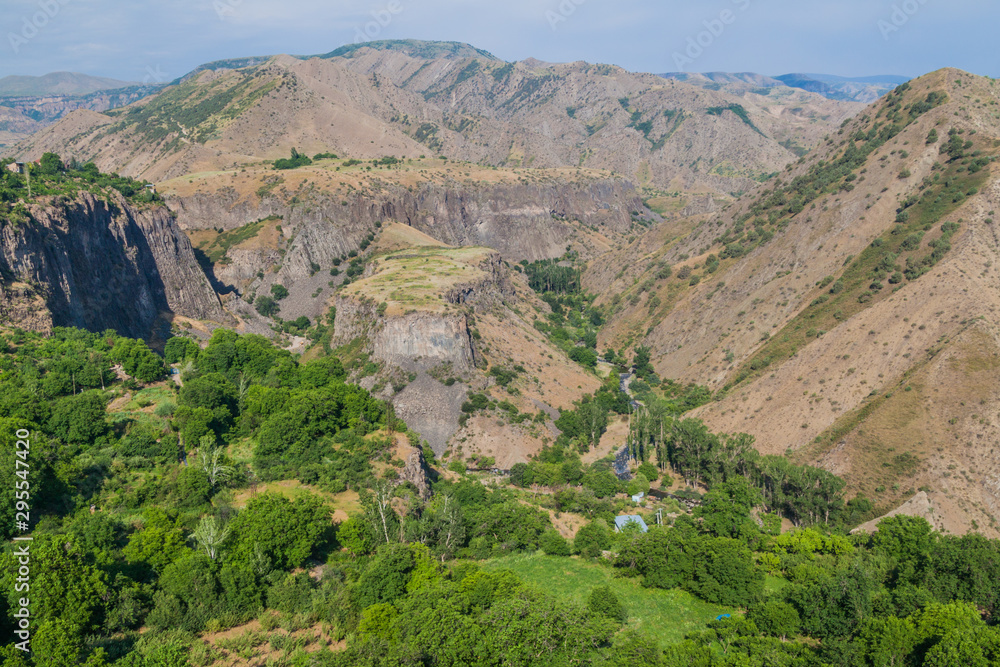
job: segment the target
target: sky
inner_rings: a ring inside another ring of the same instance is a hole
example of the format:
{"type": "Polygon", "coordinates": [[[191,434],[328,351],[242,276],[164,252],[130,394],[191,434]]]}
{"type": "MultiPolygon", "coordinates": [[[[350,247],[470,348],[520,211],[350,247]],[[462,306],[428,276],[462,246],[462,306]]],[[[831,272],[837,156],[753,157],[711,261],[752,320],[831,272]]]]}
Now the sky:
{"type": "Polygon", "coordinates": [[[11,74],[38,75],[54,71],[73,71],[131,81],[165,82],[183,75],[203,63],[226,58],[284,53],[302,55],[326,53],[342,45],[373,39],[418,39],[468,42],[510,62],[532,57],[551,62],[585,61],[616,64],[636,72],[754,72],[772,75],[799,72],[860,76],[887,74],[915,76],[951,65],[981,75],[1000,76],[1000,50],[992,48],[1000,21],[1000,3],[992,0],[511,0],[502,2],[469,0],[0,0],[0,77],[11,74]]]}

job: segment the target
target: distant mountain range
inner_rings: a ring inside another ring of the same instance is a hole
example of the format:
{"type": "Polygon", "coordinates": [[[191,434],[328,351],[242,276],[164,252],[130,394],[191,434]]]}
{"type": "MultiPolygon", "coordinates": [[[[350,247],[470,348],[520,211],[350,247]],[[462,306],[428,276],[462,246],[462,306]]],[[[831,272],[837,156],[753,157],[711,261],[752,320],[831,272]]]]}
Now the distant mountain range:
{"type": "Polygon", "coordinates": [[[61,96],[86,95],[99,91],[117,89],[138,84],[108,78],[96,77],[85,74],[69,72],[55,72],[40,76],[7,76],[0,79],[0,97],[16,97],[57,95],[61,96]]]}
{"type": "Polygon", "coordinates": [[[754,73],[731,73],[721,72],[695,73],[676,72],[662,74],[663,77],[687,82],[705,88],[738,94],[753,89],[767,89],[783,86],[800,89],[822,95],[832,100],[871,103],[904,82],[908,81],[909,77],[894,75],[883,75],[863,77],[845,77],[823,74],[792,73],[773,77],[754,73]]]}
{"type": "Polygon", "coordinates": [[[20,143],[14,151],[21,157],[51,150],[67,157],[99,159],[101,169],[162,181],[186,175],[195,163],[211,172],[246,163],[249,155],[261,160],[285,157],[293,149],[371,159],[388,155],[410,157],[430,154],[495,167],[584,168],[614,172],[661,189],[695,189],[722,194],[746,192],[802,154],[864,106],[782,86],[773,96],[730,94],[609,65],[545,63],[532,59],[510,64],[474,46],[451,42],[400,41],[357,44],[319,56],[280,56],[230,59],[206,64],[131,108],[129,113],[78,114],[20,143]]]}

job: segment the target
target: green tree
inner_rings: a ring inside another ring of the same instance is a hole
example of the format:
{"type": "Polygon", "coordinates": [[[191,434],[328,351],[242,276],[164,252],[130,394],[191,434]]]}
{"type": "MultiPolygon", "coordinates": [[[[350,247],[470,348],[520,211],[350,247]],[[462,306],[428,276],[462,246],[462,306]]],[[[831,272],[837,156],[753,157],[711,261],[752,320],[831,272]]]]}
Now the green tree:
{"type": "Polygon", "coordinates": [[[110,429],[106,419],[106,401],[102,393],[97,391],[88,391],[78,395],[61,399],[54,404],[52,414],[48,426],[51,433],[68,444],[83,446],[93,445],[101,438],[109,433],[110,429]]]}
{"type": "Polygon", "coordinates": [[[190,465],[183,468],[178,475],[177,483],[180,507],[198,507],[208,502],[212,487],[208,474],[200,468],[190,465]]]}
{"type": "Polygon", "coordinates": [[[410,576],[415,564],[413,553],[407,545],[399,544],[390,544],[381,546],[376,556],[360,578],[354,590],[354,599],[359,608],[363,609],[375,604],[384,603],[391,603],[405,595],[410,576]]]}
{"type": "Polygon", "coordinates": [[[896,563],[895,576],[899,582],[914,581],[918,571],[924,568],[930,555],[934,541],[931,525],[922,517],[915,517],[903,515],[899,515],[879,521],[877,530],[871,537],[871,547],[875,550],[883,552],[896,563]]]}
{"type": "Polygon", "coordinates": [[[571,360],[587,368],[595,368],[596,366],[598,354],[592,348],[577,346],[570,349],[569,356],[571,360]]]}
{"type": "Polygon", "coordinates": [[[274,317],[279,311],[279,307],[277,303],[273,298],[262,295],[258,295],[254,303],[254,307],[259,314],[265,317],[274,317]]]}
{"type": "Polygon", "coordinates": [[[143,513],[143,527],[131,535],[123,553],[127,561],[134,563],[145,563],[155,571],[160,572],[168,565],[187,553],[183,527],[177,515],[157,507],[148,507],[143,513]]]}
{"type": "Polygon", "coordinates": [[[798,633],[801,622],[797,610],[789,603],[775,599],[769,599],[763,603],[752,607],[747,614],[747,619],[753,622],[759,629],[763,633],[770,636],[778,637],[784,640],[789,636],[798,633]]]}
{"type": "Polygon", "coordinates": [[[42,155],[39,161],[39,169],[41,173],[52,176],[57,175],[65,169],[61,158],[58,154],[47,152],[42,155]]]}
{"type": "Polygon", "coordinates": [[[908,619],[902,619],[891,617],[867,619],[860,627],[856,641],[860,645],[867,664],[876,667],[901,667],[907,664],[918,643],[918,636],[914,624],[908,619]]]}
{"type": "Polygon", "coordinates": [[[973,627],[959,627],[950,631],[928,650],[923,662],[924,667],[993,667],[1000,662],[1000,633],[996,629],[982,625],[973,627]]]}
{"type": "Polygon", "coordinates": [[[639,472],[628,482],[627,491],[630,495],[635,495],[639,493],[647,494],[650,489],[650,483],[648,479],[645,475],[639,472]]]}
{"type": "Polygon", "coordinates": [[[490,505],[470,514],[470,536],[484,539],[486,543],[501,551],[520,551],[534,549],[538,547],[540,537],[546,530],[551,528],[551,521],[548,514],[535,508],[528,507],[514,500],[490,505]]]}
{"type": "Polygon", "coordinates": [[[608,470],[591,468],[584,476],[582,482],[584,487],[590,489],[599,498],[604,498],[615,495],[618,491],[619,485],[618,479],[608,470]]]}
{"type": "Polygon", "coordinates": [[[639,466],[637,472],[642,475],[650,482],[655,482],[659,477],[659,471],[656,466],[651,463],[645,462],[639,466]]]}
{"type": "MultiPolygon", "coordinates": [[[[99,627],[104,612],[103,601],[108,594],[107,578],[104,572],[88,562],[88,556],[78,544],[64,536],[36,535],[30,549],[31,586],[29,599],[32,618],[40,624],[48,622],[67,624],[83,633],[91,633],[99,627]]],[[[14,550],[4,555],[2,581],[7,592],[9,608],[17,608],[19,599],[27,596],[15,588],[19,557],[14,550]]]]}
{"type": "Polygon", "coordinates": [[[51,487],[52,472],[46,454],[51,447],[33,423],[12,419],[0,418],[0,535],[5,540],[13,536],[18,501],[25,503],[30,496],[39,497],[41,490],[46,489],[53,493],[57,490],[51,487]],[[26,438],[17,438],[18,433],[30,436],[26,438]],[[24,444],[18,446],[18,441],[24,444]]]}
{"type": "Polygon", "coordinates": [[[172,337],[167,341],[164,351],[164,361],[169,364],[178,363],[188,359],[196,359],[201,349],[194,340],[186,337],[172,337]]]}
{"type": "Polygon", "coordinates": [[[605,521],[599,519],[580,528],[574,539],[574,551],[588,558],[595,558],[601,555],[602,551],[609,549],[612,543],[612,533],[608,525],[605,521]]]}
{"type": "Polygon", "coordinates": [[[702,520],[703,530],[719,537],[735,538],[747,542],[752,542],[759,534],[759,530],[751,515],[752,511],[763,506],[763,496],[757,488],[751,485],[747,479],[741,476],[736,476],[725,482],[715,485],[705,496],[701,505],[695,509],[694,516],[702,520]]]}
{"type": "Polygon", "coordinates": [[[312,494],[303,495],[293,501],[279,495],[268,493],[253,498],[248,504],[231,522],[231,533],[235,540],[230,558],[251,568],[255,559],[255,553],[261,553],[278,569],[287,570],[300,566],[311,553],[323,544],[332,528],[330,513],[319,498],[312,494]]]}
{"type": "Polygon", "coordinates": [[[88,657],[85,661],[81,659],[84,647],[84,637],[80,627],[60,619],[40,622],[31,644],[33,658],[36,665],[44,665],[48,667],[104,667],[107,663],[103,649],[99,649],[88,657]]]}

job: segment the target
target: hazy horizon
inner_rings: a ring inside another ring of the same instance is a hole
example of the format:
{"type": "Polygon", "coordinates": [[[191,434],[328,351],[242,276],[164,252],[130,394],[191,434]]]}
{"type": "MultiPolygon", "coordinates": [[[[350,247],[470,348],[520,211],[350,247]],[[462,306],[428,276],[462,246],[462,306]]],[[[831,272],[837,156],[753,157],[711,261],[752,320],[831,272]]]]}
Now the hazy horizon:
{"type": "Polygon", "coordinates": [[[379,39],[412,39],[465,42],[512,62],[532,57],[549,62],[585,61],[610,63],[641,72],[752,72],[761,74],[820,73],[851,77],[894,75],[913,77],[944,67],[955,67],[982,75],[998,74],[997,57],[975,45],[988,42],[1000,9],[985,0],[958,0],[947,4],[924,0],[823,3],[806,6],[786,0],[719,0],[711,4],[639,0],[615,5],[599,0],[549,0],[541,3],[517,0],[499,5],[478,1],[434,0],[415,7],[407,0],[348,0],[335,7],[313,0],[288,5],[270,0],[178,0],[168,5],[147,6],[115,0],[9,0],[0,7],[0,24],[4,25],[0,77],[68,71],[132,81],[168,82],[207,62],[230,58],[288,53],[299,55],[326,53],[348,43],[379,39]]]}

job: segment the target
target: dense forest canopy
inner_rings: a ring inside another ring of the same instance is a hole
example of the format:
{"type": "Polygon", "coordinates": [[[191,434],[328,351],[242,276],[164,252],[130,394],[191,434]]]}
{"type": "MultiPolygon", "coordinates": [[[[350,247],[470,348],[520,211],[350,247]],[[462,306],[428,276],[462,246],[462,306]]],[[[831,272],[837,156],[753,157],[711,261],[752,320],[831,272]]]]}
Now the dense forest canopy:
{"type": "Polygon", "coordinates": [[[56,329],[47,337],[13,330],[0,336],[0,513],[7,543],[0,567],[4,666],[120,665],[124,667],[205,666],[268,653],[276,666],[470,665],[719,666],[1000,665],[1000,635],[994,623],[1000,598],[1000,543],[975,534],[958,537],[936,533],[925,520],[903,516],[883,520],[876,535],[848,533],[873,510],[863,497],[845,501],[842,481],[828,473],[757,454],[750,436],[713,433],[683,412],[706,398],[700,388],[664,382],[661,397],[637,412],[612,380],[555,421],[562,435],[530,462],[517,464],[502,484],[471,474],[433,473],[430,498],[399,478],[398,444],[422,445],[383,403],[352,382],[336,353],[305,362],[261,337],[217,329],[207,341],[175,336],[160,356],[142,341],[72,329],[56,329]],[[17,557],[14,544],[17,482],[27,480],[30,488],[32,655],[17,650],[17,557]],[[620,480],[606,458],[587,464],[580,457],[610,421],[631,413],[632,479],[620,480]],[[673,621],[651,622],[643,604],[665,604],[669,598],[729,611],[686,619],[694,629],[671,641],[673,621]],[[666,487],[676,478],[701,491],[663,500],[658,513],[635,507],[626,494],[666,487]],[[566,594],[559,579],[570,573],[604,576],[608,582],[566,594]],[[649,530],[631,522],[617,532],[615,517],[639,513],[649,530]],[[19,458],[16,441],[27,430],[31,452],[19,458]],[[531,577],[535,567],[556,567],[557,577],[531,577]],[[572,536],[564,535],[566,516],[580,523],[572,536]],[[168,364],[179,370],[179,384],[168,373],[168,364]],[[348,498],[349,513],[333,516],[348,498]]]}

